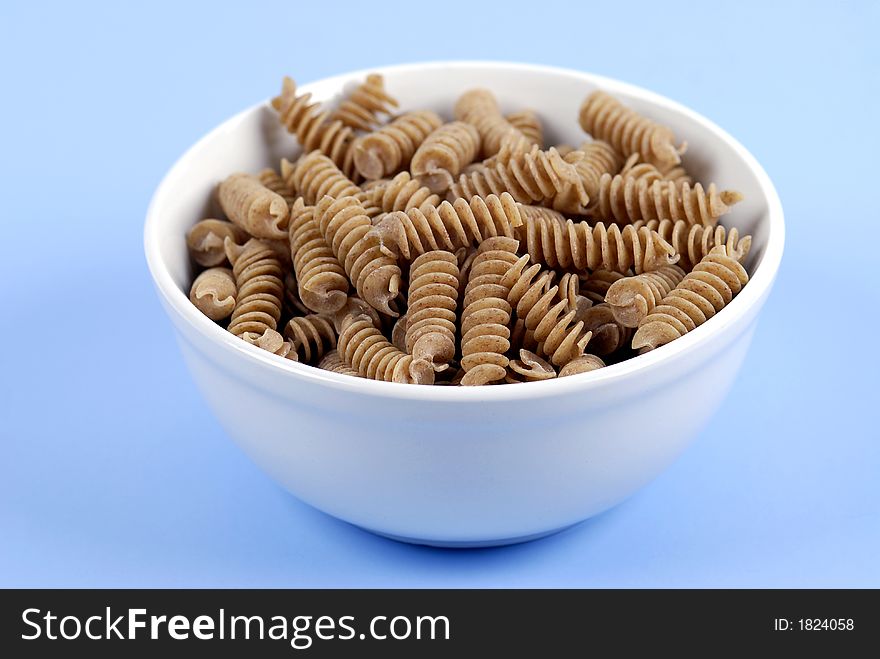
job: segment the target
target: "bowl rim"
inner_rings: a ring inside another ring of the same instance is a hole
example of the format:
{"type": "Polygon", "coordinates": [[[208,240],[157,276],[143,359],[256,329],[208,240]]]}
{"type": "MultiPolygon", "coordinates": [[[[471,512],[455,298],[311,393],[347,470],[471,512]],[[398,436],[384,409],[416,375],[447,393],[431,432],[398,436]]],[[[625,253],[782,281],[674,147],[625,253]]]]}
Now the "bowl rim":
{"type": "Polygon", "coordinates": [[[278,357],[235,337],[202,314],[173,280],[161,254],[159,207],[164,205],[170,183],[187,167],[188,161],[208,141],[269,104],[267,99],[249,107],[219,124],[187,149],[163,176],[149,203],[144,230],[144,247],[148,268],[167,309],[173,310],[198,334],[227,351],[233,359],[239,358],[261,364],[288,377],[338,390],[387,399],[465,403],[544,398],[598,387],[659,368],[700,347],[762,302],[772,285],[780,266],[784,247],[785,227],[782,205],[774,186],[764,169],[747,149],[718,125],[686,106],[642,87],[597,74],[560,67],[504,61],[462,60],[442,60],[373,67],[322,78],[300,86],[303,94],[315,86],[341,86],[347,81],[375,72],[389,74],[452,68],[521,71],[572,78],[613,91],[618,91],[676,112],[714,133],[742,159],[754,174],[767,203],[768,237],[764,252],[748,284],[717,316],[676,340],[657,349],[588,373],[513,386],[461,387],[449,386],[424,386],[378,381],[339,374],[278,357]]]}

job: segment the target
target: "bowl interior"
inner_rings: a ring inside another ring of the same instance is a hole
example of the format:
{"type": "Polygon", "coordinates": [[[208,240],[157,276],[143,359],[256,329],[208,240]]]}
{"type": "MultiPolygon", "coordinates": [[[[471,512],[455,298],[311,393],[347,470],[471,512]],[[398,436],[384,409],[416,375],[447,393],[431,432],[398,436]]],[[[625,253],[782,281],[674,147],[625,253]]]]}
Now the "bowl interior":
{"type": "MultiPolygon", "coordinates": [[[[568,143],[576,146],[586,139],[577,122],[577,111],[586,94],[600,87],[640,112],[672,128],[677,137],[690,145],[682,160],[689,171],[702,183],[716,182],[720,188],[738,189],[746,197],[721,222],[753,237],[753,246],[746,265],[753,280],[723,313],[732,313],[734,305],[745,309],[747,296],[753,303],[772,282],[782,251],[782,213],[774,188],[760,166],[744,148],[715,125],[679,104],[631,85],[585,73],[527,65],[464,62],[407,65],[377,69],[385,75],[387,90],[400,101],[402,110],[431,109],[451,120],[453,103],[459,94],[473,87],[486,87],[495,93],[505,113],[529,108],[537,111],[544,125],[547,144],[568,143]],[[769,265],[764,265],[769,251],[773,254],[769,265]]],[[[148,260],[161,291],[175,307],[189,304],[187,293],[193,275],[184,240],[185,233],[197,220],[218,215],[213,193],[218,182],[234,171],[256,172],[267,166],[277,167],[281,157],[294,158],[300,151],[297,141],[280,126],[275,111],[265,101],[239,114],[212,131],[184,155],[166,176],[151,205],[145,235],[148,260]]],[[[300,92],[311,92],[315,101],[335,102],[349,89],[360,82],[367,72],[359,71],[300,86],[300,92]]]]}

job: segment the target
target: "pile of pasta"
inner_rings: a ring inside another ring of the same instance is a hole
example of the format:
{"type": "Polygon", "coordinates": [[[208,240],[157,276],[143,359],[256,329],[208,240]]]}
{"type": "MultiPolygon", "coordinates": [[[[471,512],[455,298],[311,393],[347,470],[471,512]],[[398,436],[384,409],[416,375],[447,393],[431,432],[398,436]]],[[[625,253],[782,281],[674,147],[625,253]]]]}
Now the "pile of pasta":
{"type": "Polygon", "coordinates": [[[272,105],[282,125],[298,139],[303,154],[255,174],[234,173],[217,185],[217,201],[226,217],[201,220],[187,234],[188,249],[199,272],[189,291],[192,304],[235,336],[273,354],[338,373],[398,383],[477,385],[538,381],[591,371],[667,344],[707,321],[727,305],[749,280],[743,264],[752,240],[718,224],[742,195],[695,181],[680,159],[685,147],[669,128],[644,117],[601,90],[589,93],[576,114],[586,139],[582,144],[545,146],[541,119],[532,109],[504,115],[494,95],[484,88],[465,91],[454,104],[451,121],[430,110],[401,111],[380,74],[371,74],[334,108],[315,103],[287,77],[272,105]]]}

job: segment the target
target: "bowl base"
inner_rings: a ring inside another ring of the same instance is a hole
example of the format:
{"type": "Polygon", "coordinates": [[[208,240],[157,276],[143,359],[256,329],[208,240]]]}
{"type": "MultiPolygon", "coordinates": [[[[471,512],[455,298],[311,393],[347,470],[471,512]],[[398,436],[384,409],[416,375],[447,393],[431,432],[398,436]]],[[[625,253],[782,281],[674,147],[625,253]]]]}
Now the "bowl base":
{"type": "Polygon", "coordinates": [[[400,542],[410,544],[441,548],[461,549],[484,548],[497,547],[528,542],[541,539],[562,532],[577,524],[571,524],[547,531],[526,535],[494,539],[466,541],[446,541],[403,536],[389,534],[364,527],[360,527],[376,535],[400,542]]]}

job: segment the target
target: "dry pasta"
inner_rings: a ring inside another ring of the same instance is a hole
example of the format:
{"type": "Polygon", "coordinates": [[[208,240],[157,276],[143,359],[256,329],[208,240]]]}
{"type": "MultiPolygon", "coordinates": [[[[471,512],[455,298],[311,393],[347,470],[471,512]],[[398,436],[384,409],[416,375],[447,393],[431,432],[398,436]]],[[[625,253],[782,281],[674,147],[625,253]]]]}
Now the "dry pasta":
{"type": "Polygon", "coordinates": [[[287,77],[272,104],[283,127],[295,136],[303,149],[254,174],[235,172],[218,184],[215,197],[224,214],[197,222],[185,236],[194,271],[188,297],[200,314],[268,354],[338,374],[395,383],[454,386],[533,383],[592,372],[671,342],[715,316],[749,282],[745,264],[753,239],[726,223],[742,195],[711,183],[703,186],[680,160],[685,148],[666,127],[634,111],[603,92],[592,93],[571,115],[591,137],[578,146],[545,143],[544,127],[535,110],[518,109],[504,116],[494,95],[486,89],[467,90],[454,102],[452,122],[429,110],[397,112],[398,104],[380,74],[370,74],[333,108],[315,103],[287,77]]]}

